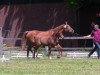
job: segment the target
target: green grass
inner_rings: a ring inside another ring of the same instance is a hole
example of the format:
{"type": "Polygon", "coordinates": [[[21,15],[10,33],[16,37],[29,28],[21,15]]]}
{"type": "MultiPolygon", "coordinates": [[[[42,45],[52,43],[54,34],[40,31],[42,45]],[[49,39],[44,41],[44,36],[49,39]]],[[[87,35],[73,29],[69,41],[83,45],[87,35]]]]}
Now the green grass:
{"type": "Polygon", "coordinates": [[[47,59],[37,59],[35,60],[30,58],[30,59],[25,58],[21,58],[19,59],[15,59],[10,62],[3,62],[5,63],[0,62],[0,75],[100,75],[100,60],[96,59],[89,59],[85,58],[79,59],[74,58],[74,59],[65,58],[57,59],[56,58],[51,60],[46,58],[47,59]]]}

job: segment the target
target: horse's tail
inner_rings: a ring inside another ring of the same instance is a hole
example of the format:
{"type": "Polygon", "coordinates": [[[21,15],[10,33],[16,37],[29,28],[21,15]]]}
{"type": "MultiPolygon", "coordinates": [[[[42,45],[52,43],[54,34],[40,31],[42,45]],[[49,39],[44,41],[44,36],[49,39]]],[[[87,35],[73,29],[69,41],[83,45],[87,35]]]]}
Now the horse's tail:
{"type": "Polygon", "coordinates": [[[21,50],[25,50],[26,42],[27,41],[26,36],[28,32],[29,31],[25,31],[22,37],[21,44],[21,50]]]}

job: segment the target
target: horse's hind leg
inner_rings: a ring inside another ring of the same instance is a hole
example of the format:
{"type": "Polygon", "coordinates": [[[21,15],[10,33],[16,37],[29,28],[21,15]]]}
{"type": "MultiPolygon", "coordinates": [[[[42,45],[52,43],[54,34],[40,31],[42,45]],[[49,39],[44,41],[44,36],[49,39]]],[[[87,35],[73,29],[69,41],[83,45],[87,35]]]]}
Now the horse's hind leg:
{"type": "Polygon", "coordinates": [[[37,57],[38,54],[35,55],[36,51],[37,53],[38,46],[37,46],[35,47],[34,48],[33,56],[34,60],[36,56],[37,57]]]}
{"type": "Polygon", "coordinates": [[[49,47],[48,52],[48,58],[51,59],[52,59],[51,56],[51,47],[49,47]]]}
{"type": "Polygon", "coordinates": [[[29,48],[28,46],[27,51],[27,59],[29,56],[30,46],[29,48]]]}
{"type": "Polygon", "coordinates": [[[30,50],[33,54],[32,47],[33,46],[28,46],[27,51],[27,57],[29,57],[29,52],[30,50]]]}

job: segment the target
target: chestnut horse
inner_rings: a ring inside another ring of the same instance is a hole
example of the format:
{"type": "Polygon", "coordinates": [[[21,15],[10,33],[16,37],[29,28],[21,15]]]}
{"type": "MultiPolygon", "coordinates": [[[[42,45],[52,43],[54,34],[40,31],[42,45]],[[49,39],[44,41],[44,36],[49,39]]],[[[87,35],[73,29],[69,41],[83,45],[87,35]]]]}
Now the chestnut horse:
{"type": "Polygon", "coordinates": [[[74,30],[66,23],[67,24],[63,24],[57,27],[46,31],[42,31],[36,30],[28,31],[24,32],[22,39],[22,49],[24,49],[26,44],[26,41],[28,46],[27,49],[27,58],[29,55],[29,51],[31,51],[33,55],[33,58],[35,58],[35,52],[37,52],[37,49],[41,46],[48,46],[48,57],[51,58],[50,56],[51,54],[51,48],[53,47],[57,48],[61,48],[61,46],[59,44],[59,40],[62,36],[63,37],[62,33],[64,30],[68,32],[74,32],[74,30]],[[32,47],[34,47],[34,52],[32,51],[32,47]]]}

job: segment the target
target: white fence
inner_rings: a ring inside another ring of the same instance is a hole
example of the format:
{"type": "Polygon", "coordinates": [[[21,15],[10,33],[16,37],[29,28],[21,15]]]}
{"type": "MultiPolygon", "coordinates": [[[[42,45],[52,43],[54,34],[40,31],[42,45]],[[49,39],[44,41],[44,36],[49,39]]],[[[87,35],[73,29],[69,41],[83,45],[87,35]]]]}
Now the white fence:
{"type": "MultiPolygon", "coordinates": [[[[92,37],[65,37],[61,40],[65,39],[64,40],[83,40],[81,39],[88,40],[92,40],[94,38],[92,37]]],[[[4,38],[0,37],[1,39],[1,41],[6,40],[21,40],[23,38],[4,38]]],[[[82,49],[79,47],[74,47],[76,48],[72,47],[67,47],[62,49],[82,49]]],[[[83,46],[82,48],[84,48],[83,46]]],[[[69,41],[67,41],[67,42],[68,42],[69,41]]],[[[75,41],[73,41],[73,42],[74,42],[75,41]]]]}
{"type": "MultiPolygon", "coordinates": [[[[73,50],[74,52],[67,52],[67,57],[69,55],[69,56],[76,57],[81,55],[82,56],[83,55],[83,56],[87,56],[88,53],[77,53],[77,52],[75,52],[75,49],[79,49],[80,50],[80,49],[85,49],[86,48],[86,49],[92,49],[93,47],[90,48],[82,47],[81,48],[80,47],[66,47],[66,48],[63,48],[64,50],[68,50],[69,49],[73,50]]],[[[7,48],[7,47],[5,48],[5,47],[2,47],[2,44],[3,44],[3,40],[21,40],[21,38],[4,38],[2,37],[2,28],[0,27],[0,50],[6,50],[10,48],[7,48]]],[[[63,38],[64,40],[81,40],[82,39],[90,40],[91,39],[92,41],[93,37],[65,37],[63,38]]],[[[18,53],[15,55],[15,57],[24,57],[20,55],[23,55],[23,54],[18,53]]],[[[3,59],[5,59],[4,54],[3,54],[3,59]]],[[[93,56],[96,56],[96,53],[93,56]]],[[[11,50],[11,49],[10,49],[11,50]]],[[[41,55],[40,55],[41,56],[41,55]]],[[[13,56],[12,57],[13,57],[13,56]]]]}
{"type": "MultiPolygon", "coordinates": [[[[65,39],[64,40],[82,40],[82,39],[86,40],[90,40],[91,39],[92,41],[93,37],[65,37],[61,40],[65,39]]],[[[3,40],[13,40],[11,41],[16,40],[21,40],[23,38],[3,38],[1,35],[0,38],[0,50],[1,48],[4,49],[4,48],[1,47],[3,43],[3,40]]],[[[91,49],[93,47],[89,47],[83,46],[85,47],[66,47],[62,49],[65,50],[73,50],[76,49],[74,50],[78,49],[76,50],[83,49],[85,48],[86,49],[91,49]]],[[[67,41],[67,42],[68,42],[69,41],[67,41]]],[[[74,42],[75,41],[73,41],[73,42],[74,42]]]]}
{"type": "Polygon", "coordinates": [[[65,37],[62,39],[93,39],[93,37],[65,37]]]}

